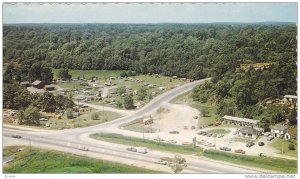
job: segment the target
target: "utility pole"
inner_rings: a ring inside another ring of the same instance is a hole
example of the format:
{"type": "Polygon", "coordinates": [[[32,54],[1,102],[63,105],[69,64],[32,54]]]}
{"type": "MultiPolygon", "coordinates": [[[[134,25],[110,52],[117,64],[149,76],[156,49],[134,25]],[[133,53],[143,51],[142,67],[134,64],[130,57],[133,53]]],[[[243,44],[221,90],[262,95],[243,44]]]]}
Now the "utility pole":
{"type": "Polygon", "coordinates": [[[145,124],[142,120],[143,124],[143,141],[144,139],[144,128],[145,124]]]}
{"type": "Polygon", "coordinates": [[[216,137],[214,137],[215,149],[216,151],[216,137]]]}
{"type": "Polygon", "coordinates": [[[30,150],[30,154],[31,152],[31,140],[29,135],[29,140],[30,150]]]}

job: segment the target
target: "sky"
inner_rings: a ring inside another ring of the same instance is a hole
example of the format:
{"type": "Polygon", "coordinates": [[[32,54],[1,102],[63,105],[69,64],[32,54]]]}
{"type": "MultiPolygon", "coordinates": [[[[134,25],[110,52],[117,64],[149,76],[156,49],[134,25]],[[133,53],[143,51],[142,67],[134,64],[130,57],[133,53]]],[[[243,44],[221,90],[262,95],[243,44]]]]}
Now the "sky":
{"type": "Polygon", "coordinates": [[[297,22],[297,3],[198,3],[194,4],[190,3],[157,3],[153,4],[149,3],[121,3],[117,4],[113,3],[87,3],[84,5],[80,3],[72,3],[68,4],[56,3],[42,3],[44,4],[33,3],[29,4],[19,3],[12,5],[8,3],[3,3],[3,24],[20,23],[202,23],[225,22],[245,22],[249,23],[254,22],[264,22],[268,21],[287,22],[297,22]]]}

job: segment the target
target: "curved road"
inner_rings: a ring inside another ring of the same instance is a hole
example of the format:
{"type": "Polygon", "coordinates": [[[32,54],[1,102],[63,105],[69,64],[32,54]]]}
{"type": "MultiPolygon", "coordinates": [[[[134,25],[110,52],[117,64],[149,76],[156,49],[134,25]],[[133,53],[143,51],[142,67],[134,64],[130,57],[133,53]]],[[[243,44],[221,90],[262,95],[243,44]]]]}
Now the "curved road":
{"type": "MultiPolygon", "coordinates": [[[[103,159],[122,162],[127,164],[131,163],[133,164],[155,170],[159,170],[167,172],[171,172],[168,167],[155,164],[153,168],[153,162],[158,160],[164,156],[173,156],[174,154],[156,151],[151,151],[147,154],[143,154],[128,152],[126,149],[127,146],[116,144],[110,144],[92,139],[84,140],[83,136],[88,136],[93,133],[98,132],[104,132],[108,129],[116,128],[122,124],[132,121],[132,120],[146,116],[160,107],[162,103],[170,101],[177,96],[186,92],[210,79],[209,77],[205,79],[186,84],[158,96],[142,108],[128,113],[129,115],[112,121],[84,128],[68,129],[60,131],[38,130],[37,131],[28,129],[28,130],[4,127],[3,130],[3,142],[5,146],[5,140],[14,143],[22,142],[26,144],[30,141],[31,145],[47,148],[55,148],[55,149],[92,157],[99,158],[100,155],[103,159]],[[81,145],[87,146],[90,150],[88,151],[79,151],[77,147],[81,145]],[[22,136],[22,139],[15,139],[11,138],[11,134],[18,134],[22,136]]],[[[259,172],[252,169],[247,169],[236,166],[225,164],[216,163],[215,161],[203,160],[190,156],[186,156],[188,167],[182,172],[193,173],[255,173],[259,172]]],[[[92,104],[85,104],[90,106],[92,104]]]]}

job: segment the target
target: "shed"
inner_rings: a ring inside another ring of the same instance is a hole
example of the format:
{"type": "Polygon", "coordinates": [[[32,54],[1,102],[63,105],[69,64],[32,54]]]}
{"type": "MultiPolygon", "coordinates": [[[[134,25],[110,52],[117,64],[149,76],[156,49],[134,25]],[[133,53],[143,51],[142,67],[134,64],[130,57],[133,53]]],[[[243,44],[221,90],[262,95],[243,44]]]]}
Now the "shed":
{"type": "Polygon", "coordinates": [[[30,86],[30,82],[28,81],[23,81],[25,82],[21,82],[19,83],[23,86],[29,87],[30,86]]]}
{"type": "Polygon", "coordinates": [[[280,124],[276,124],[275,126],[271,127],[271,135],[275,137],[282,137],[286,134],[284,133],[287,133],[287,127],[280,124]]]}
{"type": "Polygon", "coordinates": [[[55,86],[53,85],[46,85],[44,89],[47,91],[51,91],[55,90],[55,86]]]}
{"type": "Polygon", "coordinates": [[[32,84],[32,86],[36,88],[41,89],[45,86],[45,83],[43,81],[35,80],[32,84]]]}

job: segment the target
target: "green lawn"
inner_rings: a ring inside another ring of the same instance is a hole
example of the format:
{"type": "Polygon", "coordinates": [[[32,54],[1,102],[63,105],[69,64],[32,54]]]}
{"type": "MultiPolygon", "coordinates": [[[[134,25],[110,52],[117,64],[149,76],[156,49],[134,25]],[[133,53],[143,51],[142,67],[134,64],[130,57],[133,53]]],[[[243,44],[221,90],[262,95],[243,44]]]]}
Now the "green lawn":
{"type": "Polygon", "coordinates": [[[271,142],[268,144],[280,151],[279,154],[287,155],[288,156],[297,157],[297,142],[295,145],[296,150],[290,150],[289,151],[288,146],[291,142],[287,141],[287,140],[275,138],[272,142],[271,142]],[[281,153],[282,151],[283,148],[283,153],[281,153]]]}
{"type": "Polygon", "coordinates": [[[143,129],[143,125],[142,125],[139,123],[133,123],[135,124],[130,124],[123,127],[121,128],[123,129],[132,131],[137,132],[138,132],[142,133],[144,130],[144,133],[154,133],[157,131],[154,128],[149,125],[145,126],[144,125],[144,129],[143,129]]]}
{"type": "Polygon", "coordinates": [[[230,133],[230,130],[226,129],[212,129],[208,130],[204,130],[209,133],[222,134],[226,134],[230,133]]]}
{"type": "Polygon", "coordinates": [[[203,149],[199,148],[194,148],[191,146],[184,146],[171,144],[144,139],[132,137],[128,137],[118,134],[107,134],[97,133],[91,135],[92,138],[104,141],[109,142],[139,147],[146,147],[150,149],[165,151],[176,153],[189,154],[201,154],[203,149]]]}
{"type": "Polygon", "coordinates": [[[81,85],[80,86],[80,82],[67,82],[65,83],[58,83],[56,84],[62,88],[71,89],[79,89],[85,87],[81,85]]]}
{"type": "Polygon", "coordinates": [[[209,150],[205,150],[207,151],[203,152],[203,156],[204,156],[211,159],[224,161],[237,164],[239,165],[243,165],[251,167],[260,168],[279,172],[292,173],[296,173],[297,171],[297,161],[295,160],[291,160],[275,158],[267,157],[260,157],[244,155],[233,154],[219,151],[209,150]]]}
{"type": "Polygon", "coordinates": [[[114,112],[108,111],[103,111],[105,112],[95,110],[91,110],[91,112],[87,112],[84,114],[79,116],[79,117],[71,119],[67,119],[66,115],[63,116],[62,119],[60,119],[50,118],[49,121],[45,121],[41,122],[44,127],[46,123],[54,123],[57,125],[53,125],[49,128],[52,129],[62,129],[73,128],[86,127],[102,123],[106,122],[122,117],[120,114],[114,112]],[[91,116],[93,113],[97,113],[99,117],[99,119],[97,120],[93,120],[92,121],[91,116]]]}
{"type": "Polygon", "coordinates": [[[50,174],[57,173],[61,174],[64,173],[158,173],[160,172],[150,170],[117,163],[85,157],[67,153],[63,153],[58,151],[50,150],[45,150],[36,148],[32,148],[31,152],[29,151],[29,147],[21,146],[10,146],[3,149],[4,158],[12,154],[15,154],[15,160],[9,163],[3,167],[3,173],[46,173],[50,174]],[[19,152],[15,152],[19,148],[23,148],[23,151],[19,152]]]}

